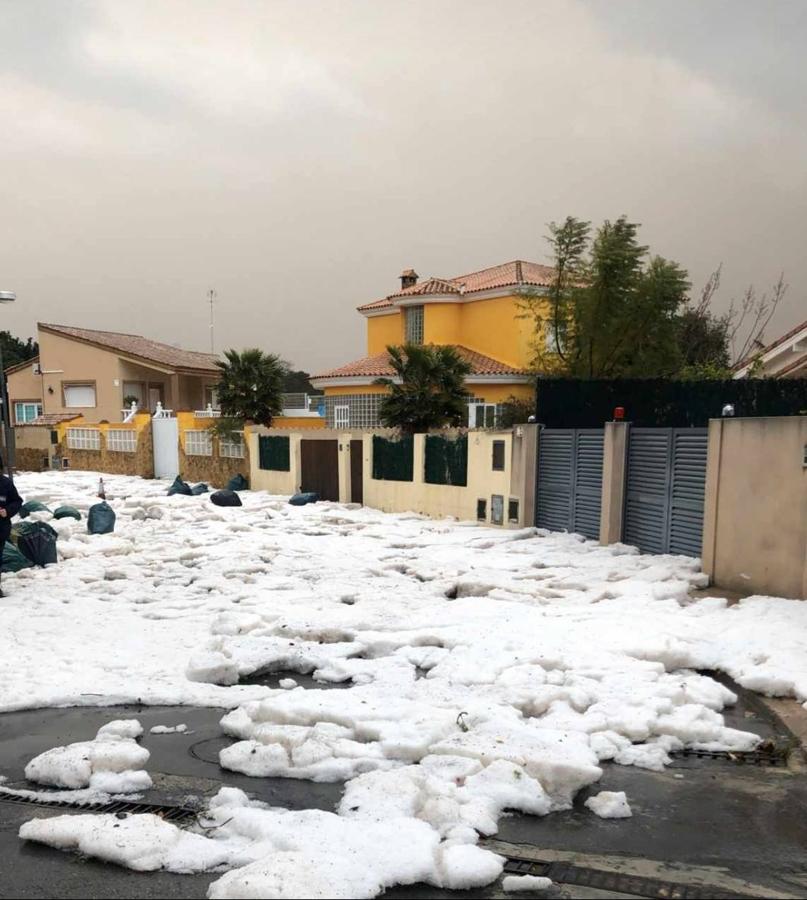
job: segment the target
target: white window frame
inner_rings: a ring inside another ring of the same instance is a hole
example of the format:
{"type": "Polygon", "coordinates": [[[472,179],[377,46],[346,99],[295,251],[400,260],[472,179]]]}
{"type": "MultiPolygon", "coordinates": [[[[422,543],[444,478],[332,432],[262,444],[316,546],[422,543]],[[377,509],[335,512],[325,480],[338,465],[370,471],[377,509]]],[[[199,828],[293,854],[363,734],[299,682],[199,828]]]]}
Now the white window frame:
{"type": "Polygon", "coordinates": [[[219,455],[221,458],[242,459],[245,457],[244,439],[230,440],[222,437],[219,441],[219,455]]]}
{"type": "Polygon", "coordinates": [[[108,429],[106,437],[106,444],[107,450],[114,452],[121,452],[134,453],[137,449],[137,432],[133,429],[108,429]]]}
{"type": "Polygon", "coordinates": [[[100,451],[101,447],[101,435],[99,429],[92,428],[70,427],[67,430],[67,444],[69,449],[83,450],[100,451]]]}
{"type": "Polygon", "coordinates": [[[23,425],[32,421],[43,414],[43,408],[42,404],[36,401],[14,401],[14,422],[18,425],[23,425]],[[27,415],[30,408],[34,409],[34,415],[27,415]],[[19,415],[19,407],[23,407],[23,416],[19,415]]]}
{"type": "Polygon", "coordinates": [[[472,429],[479,428],[495,428],[497,424],[498,416],[497,404],[480,401],[468,403],[468,427],[472,429]],[[482,425],[477,422],[479,411],[482,411],[482,425]]]}
{"type": "Polygon", "coordinates": [[[64,397],[64,404],[66,408],[74,409],[93,408],[97,407],[97,393],[96,384],[92,382],[75,383],[63,384],[62,388],[64,397]],[[83,403],[69,402],[69,392],[75,389],[87,389],[92,391],[92,403],[83,403]]]}
{"type": "Polygon", "coordinates": [[[338,429],[350,428],[350,406],[347,404],[340,404],[338,405],[334,405],[334,427],[338,429]]]}
{"type": "Polygon", "coordinates": [[[213,456],[212,437],[208,430],[187,430],[185,433],[185,454],[189,456],[213,456]]]}

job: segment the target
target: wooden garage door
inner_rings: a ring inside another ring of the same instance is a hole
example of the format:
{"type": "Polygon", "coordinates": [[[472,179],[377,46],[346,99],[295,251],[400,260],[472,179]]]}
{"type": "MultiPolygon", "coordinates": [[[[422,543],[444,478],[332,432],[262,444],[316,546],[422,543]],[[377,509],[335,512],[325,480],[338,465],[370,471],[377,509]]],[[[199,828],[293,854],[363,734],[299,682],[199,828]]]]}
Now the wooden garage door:
{"type": "Polygon", "coordinates": [[[310,440],[302,439],[301,444],[301,488],[303,492],[315,491],[322,500],[339,501],[338,470],[338,445],[336,440],[310,440]]]}
{"type": "Polygon", "coordinates": [[[350,440],[350,447],[351,494],[351,502],[363,504],[363,444],[362,440],[350,440]]]}

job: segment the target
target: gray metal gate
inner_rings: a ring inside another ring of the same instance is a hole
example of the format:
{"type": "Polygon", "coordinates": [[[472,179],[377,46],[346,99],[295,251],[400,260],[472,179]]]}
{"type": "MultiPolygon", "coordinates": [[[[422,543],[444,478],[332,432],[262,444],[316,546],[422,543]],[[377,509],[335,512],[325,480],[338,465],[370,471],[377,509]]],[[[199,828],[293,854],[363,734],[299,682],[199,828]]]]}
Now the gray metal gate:
{"type": "Polygon", "coordinates": [[[630,428],[623,539],[644,552],[678,554],[701,557],[708,434],[708,429],[630,428]]]}
{"type": "Polygon", "coordinates": [[[592,539],[599,539],[603,459],[603,429],[542,429],[539,436],[536,512],[536,525],[552,530],[576,532],[592,539]]]}

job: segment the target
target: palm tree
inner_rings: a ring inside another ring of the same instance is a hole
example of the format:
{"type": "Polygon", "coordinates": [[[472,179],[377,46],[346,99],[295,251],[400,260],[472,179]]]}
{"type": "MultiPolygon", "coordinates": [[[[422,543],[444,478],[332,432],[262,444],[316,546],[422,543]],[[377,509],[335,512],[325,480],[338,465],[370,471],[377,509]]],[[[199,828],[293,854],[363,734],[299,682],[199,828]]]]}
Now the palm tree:
{"type": "Polygon", "coordinates": [[[466,418],[468,394],[464,386],[465,379],[471,371],[471,367],[452,346],[422,345],[407,343],[400,347],[391,346],[387,348],[396,378],[379,378],[374,383],[388,388],[389,393],[382,402],[379,412],[382,423],[391,427],[397,427],[407,433],[421,432],[440,427],[462,425],[466,418]]]}
{"type": "Polygon", "coordinates": [[[245,422],[249,421],[269,427],[273,418],[281,412],[284,380],[288,371],[288,365],[278,356],[254,348],[239,352],[232,349],[225,352],[224,359],[216,362],[222,374],[216,389],[223,419],[245,422]]]}

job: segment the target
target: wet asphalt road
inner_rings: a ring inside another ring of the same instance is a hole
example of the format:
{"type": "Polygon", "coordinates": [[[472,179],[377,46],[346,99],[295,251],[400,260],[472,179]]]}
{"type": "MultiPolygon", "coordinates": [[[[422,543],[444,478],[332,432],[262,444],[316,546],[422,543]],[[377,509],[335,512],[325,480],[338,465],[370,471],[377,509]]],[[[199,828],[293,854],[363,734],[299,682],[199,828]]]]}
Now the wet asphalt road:
{"type": "MultiPolygon", "coordinates": [[[[661,774],[608,764],[595,790],[626,790],[634,815],[628,820],[600,820],[582,806],[589,793],[581,793],[572,810],[543,818],[515,815],[502,819],[496,841],[573,857],[576,864],[595,867],[614,863],[623,870],[641,874],[655,860],[668,876],[731,886],[731,877],[753,883],[756,895],[804,896],[807,886],[807,767],[795,756],[788,768],[740,766],[728,761],[680,759],[661,774]]],[[[146,730],[141,742],[152,753],[148,765],[156,786],[143,799],[158,803],[202,802],[223,784],[241,788],[253,796],[277,806],[334,810],[342,794],[342,784],[316,784],[288,779],[255,779],[219,769],[216,754],[228,741],[219,730],[223,710],[128,706],[122,707],[26,711],[0,715],[0,773],[8,778],[7,785],[23,787],[23,767],[35,755],[54,746],[91,738],[100,726],[113,718],[138,717],[146,730]],[[187,723],[187,734],[151,735],[152,725],[173,725],[187,723]]],[[[18,827],[30,818],[63,814],[59,811],[0,801],[0,898],[203,898],[214,875],[175,875],[164,873],[137,873],[18,840],[18,827]]],[[[729,723],[775,739],[787,736],[785,728],[757,698],[742,691],[740,704],[728,715],[729,723]]],[[[497,885],[483,892],[441,892],[431,887],[417,886],[388,890],[385,898],[490,897],[502,895],[497,885]]],[[[562,885],[551,894],[573,897],[624,897],[625,893],[562,885]]],[[[310,681],[293,675],[304,686],[310,681]]]]}

